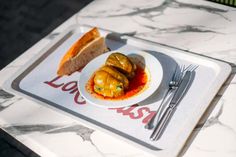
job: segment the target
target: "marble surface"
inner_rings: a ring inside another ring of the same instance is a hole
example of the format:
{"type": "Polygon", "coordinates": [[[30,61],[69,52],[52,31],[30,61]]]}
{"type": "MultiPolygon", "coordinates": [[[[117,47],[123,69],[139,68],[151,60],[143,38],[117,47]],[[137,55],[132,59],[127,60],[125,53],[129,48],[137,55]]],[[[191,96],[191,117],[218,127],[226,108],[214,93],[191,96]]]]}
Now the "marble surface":
{"type": "MultiPolygon", "coordinates": [[[[167,0],[163,1],[153,0],[121,0],[117,1],[103,0],[97,0],[90,4],[32,47],[1,71],[0,86],[16,72],[23,67],[25,63],[31,59],[53,39],[68,27],[74,24],[86,24],[108,29],[121,33],[127,33],[134,36],[179,48],[188,51],[211,57],[229,62],[232,67],[232,73],[229,78],[218,93],[201,119],[193,131],[182,151],[178,156],[193,157],[195,156],[208,157],[212,156],[217,157],[236,157],[236,108],[234,103],[236,91],[236,79],[235,75],[236,69],[236,46],[235,42],[236,36],[236,9],[205,1],[200,0],[196,1],[192,0],[167,0]]],[[[119,157],[124,156],[128,157],[151,156],[151,155],[131,145],[72,118],[68,116],[47,108],[27,99],[12,95],[0,89],[0,127],[40,155],[43,156],[88,156],[119,157]]]]}

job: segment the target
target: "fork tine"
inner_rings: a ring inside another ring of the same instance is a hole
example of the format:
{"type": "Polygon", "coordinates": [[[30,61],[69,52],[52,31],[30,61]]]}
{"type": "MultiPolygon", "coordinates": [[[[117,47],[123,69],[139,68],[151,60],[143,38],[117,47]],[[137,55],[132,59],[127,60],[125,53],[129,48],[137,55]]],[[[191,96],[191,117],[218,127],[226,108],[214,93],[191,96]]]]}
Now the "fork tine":
{"type": "Polygon", "coordinates": [[[185,70],[186,71],[188,71],[190,69],[192,69],[190,68],[194,65],[191,64],[187,66],[185,70]]]}
{"type": "Polygon", "coordinates": [[[176,76],[177,74],[178,69],[177,71],[178,65],[176,65],[174,73],[172,77],[173,80],[176,76]]]}
{"type": "Polygon", "coordinates": [[[198,65],[196,65],[190,64],[190,66],[189,64],[185,70],[186,71],[193,71],[197,69],[198,67],[198,65]]]}
{"type": "Polygon", "coordinates": [[[179,75],[177,81],[179,83],[183,75],[183,74],[185,67],[184,65],[181,65],[179,75]]]}
{"type": "Polygon", "coordinates": [[[199,66],[200,65],[195,65],[192,70],[192,71],[196,70],[199,66]]]}
{"type": "Polygon", "coordinates": [[[182,77],[183,69],[184,69],[183,65],[181,65],[174,80],[174,81],[176,85],[179,84],[180,81],[182,77]]]}
{"type": "Polygon", "coordinates": [[[179,79],[181,74],[182,64],[180,67],[180,71],[179,69],[176,77],[175,80],[177,83],[179,79]]]}
{"type": "Polygon", "coordinates": [[[179,84],[181,81],[186,71],[193,71],[198,68],[198,65],[195,65],[191,64],[186,67],[185,65],[176,65],[174,73],[172,77],[172,82],[176,83],[174,84],[179,84]]]}
{"type": "Polygon", "coordinates": [[[189,70],[189,71],[193,71],[197,69],[196,68],[199,66],[197,65],[192,65],[190,69],[189,70]]]}
{"type": "Polygon", "coordinates": [[[181,73],[180,78],[181,80],[185,72],[185,65],[183,65],[181,69],[181,73]]]}
{"type": "Polygon", "coordinates": [[[172,76],[172,81],[175,81],[177,76],[178,76],[178,65],[176,65],[173,77],[172,76]]]}
{"type": "Polygon", "coordinates": [[[188,71],[192,71],[194,67],[195,66],[191,64],[191,66],[188,70],[188,71]]]}

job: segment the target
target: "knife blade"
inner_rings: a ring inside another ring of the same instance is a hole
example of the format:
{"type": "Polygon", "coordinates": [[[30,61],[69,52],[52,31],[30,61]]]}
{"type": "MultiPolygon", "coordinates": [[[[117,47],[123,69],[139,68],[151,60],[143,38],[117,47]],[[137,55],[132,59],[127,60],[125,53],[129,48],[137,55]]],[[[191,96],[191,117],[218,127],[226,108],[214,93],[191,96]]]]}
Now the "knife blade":
{"type": "Polygon", "coordinates": [[[169,104],[169,105],[164,113],[160,119],[160,120],[156,126],[155,127],[153,132],[150,137],[150,139],[154,141],[160,138],[167,124],[170,119],[171,115],[172,115],[176,108],[176,107],[181,100],[185,94],[191,82],[192,72],[193,71],[186,71],[186,72],[181,82],[174,95],[169,104]]]}
{"type": "Polygon", "coordinates": [[[170,103],[170,106],[176,106],[185,94],[188,87],[191,81],[191,77],[192,73],[191,71],[186,71],[186,72],[181,82],[174,95],[170,103]]]}

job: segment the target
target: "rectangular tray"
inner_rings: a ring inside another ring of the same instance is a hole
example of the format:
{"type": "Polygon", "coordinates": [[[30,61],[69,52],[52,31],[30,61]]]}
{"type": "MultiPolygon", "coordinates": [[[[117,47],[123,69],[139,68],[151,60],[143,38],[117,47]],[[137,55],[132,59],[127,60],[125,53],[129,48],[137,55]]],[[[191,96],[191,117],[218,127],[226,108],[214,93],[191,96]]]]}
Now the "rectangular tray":
{"type": "Polygon", "coordinates": [[[173,48],[152,42],[132,37],[124,36],[103,29],[99,29],[102,35],[106,37],[106,43],[111,50],[144,50],[154,55],[161,63],[164,73],[162,82],[159,88],[148,100],[133,106],[113,109],[97,107],[86,103],[80,95],[77,86],[77,81],[81,73],[77,72],[69,76],[57,77],[56,72],[60,60],[68,48],[85,32],[92,28],[88,26],[80,26],[76,25],[69,28],[39,53],[35,60],[31,61],[13,77],[9,81],[5,83],[3,87],[6,91],[26,97],[35,101],[38,103],[57,110],[73,117],[90,125],[122,139],[152,154],[166,156],[177,156],[189,136],[200,118],[220,88],[231,72],[231,66],[223,62],[194,54],[188,53],[182,50],[173,48]],[[148,130],[144,129],[145,123],[152,117],[161,101],[167,88],[170,76],[176,63],[187,65],[191,64],[198,65],[193,82],[186,95],[182,100],[164,132],[160,140],[154,142],[149,140],[152,130],[148,130]]]}

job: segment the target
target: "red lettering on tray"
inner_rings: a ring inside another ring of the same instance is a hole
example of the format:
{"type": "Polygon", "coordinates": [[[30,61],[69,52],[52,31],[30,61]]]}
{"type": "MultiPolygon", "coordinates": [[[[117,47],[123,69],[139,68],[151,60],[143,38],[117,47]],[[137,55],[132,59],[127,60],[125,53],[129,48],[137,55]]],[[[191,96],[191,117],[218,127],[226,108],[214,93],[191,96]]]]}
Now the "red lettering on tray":
{"type": "Polygon", "coordinates": [[[81,105],[86,104],[86,102],[81,96],[78,89],[77,85],[77,81],[73,81],[66,83],[60,83],[56,82],[59,81],[61,77],[59,76],[58,76],[50,81],[45,81],[44,83],[54,88],[58,88],[61,87],[61,90],[65,92],[69,92],[69,94],[74,94],[74,102],[77,104],[81,105]]]}
{"type": "Polygon", "coordinates": [[[77,81],[71,81],[73,82],[69,82],[63,85],[62,90],[63,91],[69,91],[77,89],[77,81]]]}
{"type": "MultiPolygon", "coordinates": [[[[81,98],[79,91],[77,91],[74,97],[74,102],[76,102],[78,104],[83,105],[81,104],[86,104],[86,102],[83,98],[82,96],[81,98]]],[[[77,88],[77,90],[78,90],[78,89],[77,88]]]]}
{"type": "MultiPolygon", "coordinates": [[[[129,107],[111,108],[108,109],[117,111],[115,112],[122,115],[123,116],[127,116],[131,119],[135,120],[138,119],[142,119],[142,123],[145,124],[155,115],[156,111],[151,111],[150,108],[146,107],[140,107],[140,106],[136,104],[129,107]]],[[[74,95],[73,99],[76,104],[82,105],[86,104],[86,102],[81,96],[78,89],[77,81],[72,81],[65,83],[61,82],[61,76],[58,76],[56,77],[50,81],[43,82],[53,88],[59,89],[64,92],[67,92],[74,95]]]]}
{"type": "Polygon", "coordinates": [[[144,108],[140,108],[138,111],[140,110],[140,113],[141,111],[143,116],[143,111],[145,111],[149,114],[145,117],[144,116],[144,120],[143,118],[142,123],[146,124],[147,122],[151,120],[151,118],[155,115],[156,111],[152,111],[147,107],[142,107],[144,108]]]}
{"type": "Polygon", "coordinates": [[[108,108],[111,110],[116,110],[117,113],[121,113],[123,116],[127,116],[131,119],[139,119],[143,118],[142,123],[145,124],[155,115],[156,111],[152,111],[147,107],[141,107],[140,109],[136,103],[135,105],[133,105],[127,108],[128,107],[114,108],[108,108]],[[148,115],[144,117],[145,112],[147,114],[148,112],[148,115]]]}
{"type": "Polygon", "coordinates": [[[63,85],[65,84],[63,83],[59,84],[55,84],[53,83],[61,78],[61,76],[57,76],[57,77],[50,81],[49,82],[47,81],[43,82],[54,88],[57,88],[62,86],[63,85]]]}

